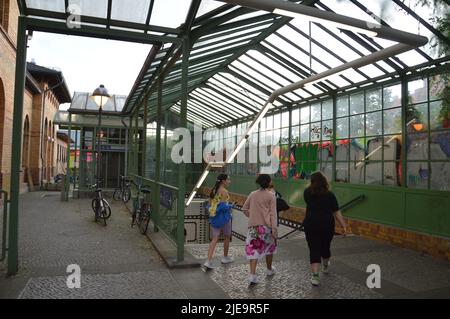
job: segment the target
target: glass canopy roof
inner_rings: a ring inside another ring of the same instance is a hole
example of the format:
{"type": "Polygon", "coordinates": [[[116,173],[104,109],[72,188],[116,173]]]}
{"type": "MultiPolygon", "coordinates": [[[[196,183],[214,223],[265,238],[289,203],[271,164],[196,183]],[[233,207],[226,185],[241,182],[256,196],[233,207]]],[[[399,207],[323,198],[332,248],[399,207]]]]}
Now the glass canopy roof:
{"type": "MultiPolygon", "coordinates": [[[[89,93],[81,92],[75,92],[73,97],[72,102],[68,110],[71,113],[99,113],[99,108],[89,93]]],[[[103,113],[108,113],[120,115],[123,109],[127,96],[123,95],[111,95],[111,96],[103,107],[102,110],[103,113]]]]}
{"type": "MultiPolygon", "coordinates": [[[[153,120],[156,114],[157,92],[156,88],[158,76],[164,70],[163,96],[162,100],[164,109],[180,113],[180,104],[182,55],[180,41],[165,41],[170,37],[177,40],[189,33],[192,46],[189,58],[188,85],[188,119],[202,124],[207,127],[221,125],[234,121],[249,121],[262,108],[268,97],[274,90],[394,45],[394,42],[336,28],[325,23],[310,22],[304,18],[292,18],[229,4],[224,1],[197,0],[18,0],[22,14],[35,19],[65,21],[69,15],[66,11],[66,6],[77,5],[81,12],[81,24],[105,29],[109,32],[126,29],[137,34],[161,36],[160,42],[156,41],[123,107],[124,114],[138,110],[143,113],[145,96],[149,101],[149,121],[153,120]]],[[[437,39],[448,45],[450,40],[446,35],[437,30],[437,18],[443,17],[450,11],[444,0],[432,1],[437,7],[424,6],[422,0],[306,0],[302,1],[288,0],[321,9],[427,37],[430,42],[422,47],[355,69],[349,69],[341,73],[280,96],[273,102],[274,108],[285,108],[311,99],[386,80],[419,68],[440,66],[449,62],[449,56],[439,55],[439,51],[432,45],[437,39]]]]}
{"type": "MultiPolygon", "coordinates": [[[[207,127],[222,125],[236,120],[243,121],[250,119],[262,108],[268,97],[274,90],[394,45],[395,42],[340,29],[325,24],[311,23],[307,19],[282,17],[263,11],[257,11],[237,6],[223,5],[217,1],[202,1],[202,5],[215,4],[213,11],[207,14],[208,19],[197,18],[193,24],[191,33],[195,39],[189,59],[189,81],[188,120],[207,127]]],[[[449,56],[440,56],[435,48],[428,44],[417,49],[362,67],[348,70],[319,82],[280,96],[273,104],[276,109],[300,103],[308,99],[328,95],[330,91],[337,92],[392,78],[420,66],[433,66],[449,62],[449,56]]],[[[430,41],[434,38],[447,38],[437,30],[435,20],[431,20],[433,9],[421,7],[418,0],[409,1],[407,5],[401,0],[374,1],[370,0],[315,0],[309,1],[295,1],[320,9],[388,26],[427,37],[430,41]]],[[[157,97],[155,87],[156,74],[167,65],[163,62],[174,58],[181,45],[175,43],[172,48],[161,50],[142,76],[137,79],[138,88],[131,92],[125,107],[126,112],[142,106],[145,92],[154,92],[149,95],[150,118],[155,118],[157,97]]],[[[178,60],[165,76],[162,99],[164,108],[180,113],[181,69],[181,58],[178,54],[178,60]]],[[[442,7],[434,9],[435,15],[443,16],[448,8],[442,7]]]]}

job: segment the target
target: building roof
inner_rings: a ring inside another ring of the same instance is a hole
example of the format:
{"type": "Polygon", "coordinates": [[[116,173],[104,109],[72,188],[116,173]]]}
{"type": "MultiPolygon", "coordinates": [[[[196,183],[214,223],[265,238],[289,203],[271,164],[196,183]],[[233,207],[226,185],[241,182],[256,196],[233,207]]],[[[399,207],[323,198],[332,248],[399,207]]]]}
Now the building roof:
{"type": "Polygon", "coordinates": [[[71,96],[67,84],[61,71],[54,70],[52,69],[37,65],[38,64],[27,62],[27,72],[38,81],[47,81],[50,87],[55,86],[62,82],[62,84],[54,88],[53,91],[58,100],[59,104],[67,103],[71,103],[71,96]]]}

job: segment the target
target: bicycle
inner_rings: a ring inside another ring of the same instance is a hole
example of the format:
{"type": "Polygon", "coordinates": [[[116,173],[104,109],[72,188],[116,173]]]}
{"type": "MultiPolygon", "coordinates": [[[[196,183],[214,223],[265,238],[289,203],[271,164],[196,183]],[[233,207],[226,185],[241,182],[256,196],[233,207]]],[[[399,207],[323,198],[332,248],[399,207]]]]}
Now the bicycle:
{"type": "Polygon", "coordinates": [[[94,212],[95,217],[95,221],[98,222],[99,219],[103,220],[104,226],[107,226],[106,221],[111,215],[111,209],[109,203],[103,197],[102,190],[99,185],[101,181],[98,181],[98,183],[91,185],[90,188],[94,188],[95,189],[94,194],[95,194],[93,199],[92,200],[91,205],[94,212]]]}
{"type": "Polygon", "coordinates": [[[137,196],[133,204],[133,210],[131,226],[132,227],[137,224],[139,228],[141,233],[144,234],[147,232],[148,226],[150,220],[151,212],[151,204],[144,199],[151,192],[150,189],[144,188],[142,186],[132,182],[136,186],[138,191],[137,196]],[[145,195],[141,199],[141,193],[145,195]]]}
{"type": "Polygon", "coordinates": [[[115,190],[113,194],[113,199],[119,201],[117,200],[121,200],[125,203],[126,203],[130,200],[131,196],[130,180],[125,176],[120,175],[120,187],[115,189],[115,190]]]}

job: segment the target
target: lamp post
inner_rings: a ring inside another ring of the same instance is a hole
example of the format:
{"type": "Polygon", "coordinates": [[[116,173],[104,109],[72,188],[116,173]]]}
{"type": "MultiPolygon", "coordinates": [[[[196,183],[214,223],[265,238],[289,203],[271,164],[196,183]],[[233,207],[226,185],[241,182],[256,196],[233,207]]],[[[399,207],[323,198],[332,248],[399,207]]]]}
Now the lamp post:
{"type": "Polygon", "coordinates": [[[110,96],[107,90],[104,86],[105,85],[101,85],[97,88],[96,88],[92,94],[92,97],[99,108],[99,114],[98,129],[99,129],[97,141],[97,171],[96,169],[97,185],[99,186],[100,179],[100,175],[101,169],[100,171],[101,159],[101,140],[102,136],[101,131],[101,125],[102,109],[103,107],[107,102],[110,96]]]}

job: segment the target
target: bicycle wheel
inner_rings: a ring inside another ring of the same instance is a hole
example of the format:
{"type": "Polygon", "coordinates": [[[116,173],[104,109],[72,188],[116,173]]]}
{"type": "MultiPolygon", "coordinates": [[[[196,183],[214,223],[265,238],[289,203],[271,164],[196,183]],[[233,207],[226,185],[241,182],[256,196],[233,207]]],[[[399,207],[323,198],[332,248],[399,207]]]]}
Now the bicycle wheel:
{"type": "Polygon", "coordinates": [[[130,200],[131,196],[131,192],[130,188],[125,188],[122,193],[122,199],[124,203],[126,203],[130,200]]]}
{"type": "Polygon", "coordinates": [[[147,231],[150,218],[150,209],[146,209],[144,213],[140,214],[139,218],[140,220],[139,224],[140,232],[144,235],[147,231]]]}
{"type": "Polygon", "coordinates": [[[101,216],[99,216],[103,221],[105,227],[107,224],[106,219],[107,221],[108,207],[110,212],[110,210],[109,206],[105,206],[100,209],[101,210],[99,215],[101,216]]]}
{"type": "Polygon", "coordinates": [[[111,216],[111,209],[109,203],[104,199],[102,199],[103,203],[103,205],[105,212],[106,219],[110,218],[111,216]]]}
{"type": "Polygon", "coordinates": [[[123,193],[122,195],[122,190],[120,188],[116,188],[113,194],[113,199],[117,201],[122,199],[123,193]]]}
{"type": "Polygon", "coordinates": [[[96,206],[97,202],[97,199],[95,198],[93,199],[92,200],[91,205],[94,212],[95,214],[97,211],[97,204],[96,206]]]}
{"type": "Polygon", "coordinates": [[[133,210],[131,226],[132,227],[137,224],[138,224],[139,217],[140,213],[140,210],[136,208],[133,210]]]}

